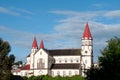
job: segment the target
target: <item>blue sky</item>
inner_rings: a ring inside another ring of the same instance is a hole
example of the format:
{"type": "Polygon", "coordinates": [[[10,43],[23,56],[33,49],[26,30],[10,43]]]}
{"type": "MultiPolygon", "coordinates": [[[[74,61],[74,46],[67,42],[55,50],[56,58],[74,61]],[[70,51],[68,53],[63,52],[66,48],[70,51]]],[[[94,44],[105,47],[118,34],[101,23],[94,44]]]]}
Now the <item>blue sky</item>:
{"type": "Polygon", "coordinates": [[[25,61],[26,56],[30,53],[32,44],[32,42],[35,35],[37,38],[38,46],[40,43],[40,39],[44,40],[45,48],[50,49],[55,49],[74,48],[81,48],[81,39],[84,29],[86,22],[88,21],[94,41],[93,40],[94,50],[93,48],[94,54],[94,60],[96,63],[97,59],[97,58],[100,54],[100,50],[102,50],[106,45],[106,41],[111,38],[115,36],[120,37],[120,4],[119,6],[120,0],[0,0],[0,37],[4,40],[9,42],[11,46],[11,50],[10,54],[14,54],[16,57],[16,61],[20,60],[25,61]]]}

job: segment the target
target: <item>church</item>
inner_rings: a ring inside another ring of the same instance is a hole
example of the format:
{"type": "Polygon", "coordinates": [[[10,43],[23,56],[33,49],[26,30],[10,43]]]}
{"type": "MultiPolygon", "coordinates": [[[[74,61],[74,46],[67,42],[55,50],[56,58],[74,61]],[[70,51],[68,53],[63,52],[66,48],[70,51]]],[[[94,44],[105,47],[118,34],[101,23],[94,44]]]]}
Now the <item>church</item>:
{"type": "Polygon", "coordinates": [[[36,37],[35,36],[32,44],[32,48],[30,54],[29,53],[27,57],[27,61],[26,64],[18,71],[20,72],[13,72],[14,75],[27,76],[29,76],[28,77],[33,75],[36,76],[45,75],[49,75],[54,77],[55,76],[67,76],[80,75],[85,76],[84,71],[90,68],[93,63],[93,40],[89,27],[88,22],[87,22],[84,29],[83,34],[81,41],[82,41],[81,48],[79,49],[57,49],[49,50],[44,47],[44,43],[43,40],[41,40],[39,48],[38,46],[36,37]]]}

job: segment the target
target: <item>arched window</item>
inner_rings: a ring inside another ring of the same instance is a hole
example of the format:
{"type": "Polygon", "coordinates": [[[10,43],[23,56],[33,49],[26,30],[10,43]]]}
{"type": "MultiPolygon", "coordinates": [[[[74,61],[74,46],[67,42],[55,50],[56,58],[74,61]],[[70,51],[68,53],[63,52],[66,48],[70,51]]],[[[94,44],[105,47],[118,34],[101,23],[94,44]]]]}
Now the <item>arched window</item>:
{"type": "Polygon", "coordinates": [[[45,67],[45,64],[44,59],[41,58],[37,60],[37,68],[40,69],[45,67]]]}

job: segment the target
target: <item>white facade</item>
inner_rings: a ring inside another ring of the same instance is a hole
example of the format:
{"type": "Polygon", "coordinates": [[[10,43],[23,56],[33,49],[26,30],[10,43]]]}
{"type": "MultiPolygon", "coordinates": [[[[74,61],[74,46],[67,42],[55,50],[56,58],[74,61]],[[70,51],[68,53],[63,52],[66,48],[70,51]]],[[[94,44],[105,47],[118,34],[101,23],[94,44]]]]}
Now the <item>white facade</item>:
{"type": "Polygon", "coordinates": [[[93,60],[93,51],[92,38],[91,34],[89,30],[88,24],[86,24],[86,26],[82,39],[82,44],[81,49],[64,49],[52,50],[48,50],[44,48],[43,40],[40,44],[40,48],[37,47],[37,42],[35,37],[32,45],[31,53],[27,56],[27,60],[26,64],[21,70],[19,73],[21,76],[29,76],[33,75],[37,76],[40,75],[44,75],[59,76],[57,75],[63,76],[67,76],[80,75],[84,76],[84,70],[89,69],[91,67],[93,60]]]}

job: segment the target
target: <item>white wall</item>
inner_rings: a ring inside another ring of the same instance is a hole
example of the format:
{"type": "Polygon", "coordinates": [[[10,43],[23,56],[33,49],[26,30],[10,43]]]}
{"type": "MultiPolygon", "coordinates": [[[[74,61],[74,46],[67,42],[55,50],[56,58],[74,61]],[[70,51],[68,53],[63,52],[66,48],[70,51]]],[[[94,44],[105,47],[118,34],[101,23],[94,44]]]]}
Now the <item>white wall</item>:
{"type": "Polygon", "coordinates": [[[42,49],[40,49],[34,56],[34,68],[37,69],[37,63],[38,59],[42,58],[44,60],[45,66],[44,68],[48,68],[48,54],[42,49]]]}
{"type": "Polygon", "coordinates": [[[52,77],[60,75],[61,76],[68,76],[79,75],[79,70],[77,69],[52,69],[51,71],[51,75],[54,76],[52,77]]]}
{"type": "Polygon", "coordinates": [[[48,70],[34,70],[34,74],[35,76],[46,75],[48,74],[48,70]]]}
{"type": "Polygon", "coordinates": [[[80,56],[76,56],[72,55],[74,56],[53,56],[53,57],[55,60],[55,64],[68,63],[80,63],[80,56]],[[66,63],[66,61],[67,61],[67,62],[66,63]]]}

